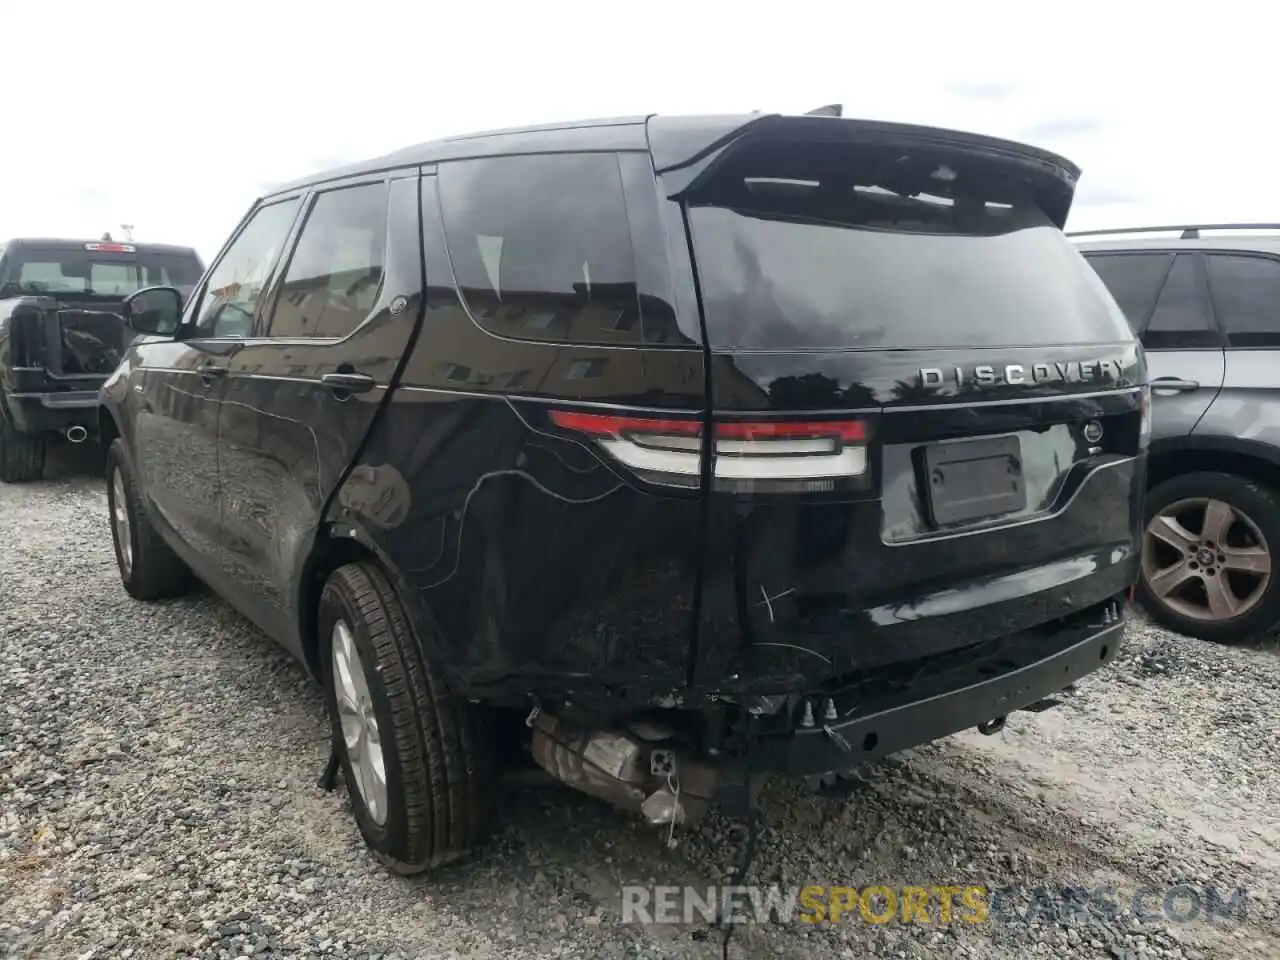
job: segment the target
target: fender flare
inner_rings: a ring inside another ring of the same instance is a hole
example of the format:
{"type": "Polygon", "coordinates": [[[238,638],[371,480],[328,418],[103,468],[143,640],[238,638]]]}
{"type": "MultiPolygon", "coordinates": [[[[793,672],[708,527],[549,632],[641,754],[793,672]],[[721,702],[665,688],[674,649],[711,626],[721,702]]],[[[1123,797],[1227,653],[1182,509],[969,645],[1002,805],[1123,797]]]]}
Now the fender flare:
{"type": "Polygon", "coordinates": [[[1220,453],[1246,457],[1264,462],[1280,470],[1280,447],[1256,440],[1235,437],[1217,436],[1199,436],[1191,434],[1153,440],[1149,453],[1149,459],[1163,458],[1183,453],[1220,453]]]}
{"type": "MultiPolygon", "coordinates": [[[[429,607],[411,591],[384,549],[366,527],[357,520],[348,517],[340,519],[325,519],[311,538],[308,550],[308,562],[301,568],[299,577],[294,586],[294,601],[300,617],[299,623],[309,622],[310,614],[302,608],[307,586],[313,574],[317,546],[321,541],[336,542],[347,541],[356,545],[372,557],[374,562],[386,577],[409,620],[409,628],[417,641],[423,655],[435,670],[439,671],[452,691],[459,692],[464,686],[436,639],[440,636],[440,629],[429,607]],[[426,622],[432,635],[424,635],[419,625],[426,622]]],[[[304,636],[304,648],[307,640],[304,636]]]]}

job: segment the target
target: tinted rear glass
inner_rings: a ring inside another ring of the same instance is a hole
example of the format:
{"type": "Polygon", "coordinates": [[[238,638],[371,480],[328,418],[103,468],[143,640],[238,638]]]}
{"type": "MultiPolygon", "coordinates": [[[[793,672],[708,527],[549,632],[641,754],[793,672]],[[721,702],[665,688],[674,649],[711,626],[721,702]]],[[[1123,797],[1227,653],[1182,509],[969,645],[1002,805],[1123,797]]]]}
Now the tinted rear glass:
{"type": "Polygon", "coordinates": [[[453,270],[460,296],[477,323],[490,332],[515,339],[619,345],[688,343],[676,323],[650,166],[635,164],[640,155],[584,153],[498,157],[441,164],[438,171],[442,215],[453,270]]]}
{"type": "Polygon", "coordinates": [[[811,147],[794,144],[757,146],[730,158],[712,180],[691,193],[689,217],[710,343],[718,347],[750,349],[872,349],[937,346],[975,347],[1109,342],[1132,339],[1125,319],[1093,270],[1015,178],[978,159],[937,153],[827,145],[811,147]]]}
{"type": "Polygon", "coordinates": [[[187,294],[199,280],[202,270],[200,262],[193,256],[170,251],[148,251],[144,248],[133,253],[90,251],[81,247],[20,248],[7,262],[4,283],[7,292],[61,294],[112,297],[122,297],[140,288],[155,285],[175,286],[187,294]]]}

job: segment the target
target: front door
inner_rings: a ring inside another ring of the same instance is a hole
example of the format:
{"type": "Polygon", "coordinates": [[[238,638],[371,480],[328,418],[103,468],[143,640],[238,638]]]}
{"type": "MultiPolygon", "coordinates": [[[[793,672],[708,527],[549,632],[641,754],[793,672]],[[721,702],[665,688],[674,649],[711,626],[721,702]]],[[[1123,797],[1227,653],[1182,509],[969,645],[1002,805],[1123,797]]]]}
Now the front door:
{"type": "Polygon", "coordinates": [[[232,600],[268,632],[300,656],[297,599],[306,562],[328,499],[341,481],[378,412],[417,321],[422,283],[417,173],[397,180],[367,179],[325,188],[311,196],[297,241],[263,314],[262,335],[245,341],[229,361],[219,433],[225,541],[224,575],[232,600]]]}
{"type": "Polygon", "coordinates": [[[138,349],[141,373],[132,383],[138,402],[135,468],[160,520],[170,528],[190,564],[203,579],[217,579],[221,567],[220,526],[221,499],[217,441],[219,410],[228,362],[247,336],[264,287],[298,209],[298,197],[257,209],[246,219],[188,302],[175,339],[141,344],[138,349]]]}

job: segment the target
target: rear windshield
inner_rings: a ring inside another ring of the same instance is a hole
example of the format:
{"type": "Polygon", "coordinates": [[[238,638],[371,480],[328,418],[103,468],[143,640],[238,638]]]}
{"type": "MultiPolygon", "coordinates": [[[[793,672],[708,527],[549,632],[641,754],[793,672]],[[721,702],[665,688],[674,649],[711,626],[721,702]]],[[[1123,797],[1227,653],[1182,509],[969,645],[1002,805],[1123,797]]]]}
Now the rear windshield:
{"type": "Polygon", "coordinates": [[[155,285],[175,286],[187,295],[199,280],[202,270],[199,260],[194,256],[171,251],[102,252],[73,247],[60,248],[23,248],[7,261],[3,283],[5,293],[70,294],[119,298],[144,287],[155,285]]]}
{"type": "Polygon", "coordinates": [[[1112,299],[1072,244],[1032,200],[1027,186],[989,161],[935,150],[910,152],[831,144],[804,146],[771,144],[742,150],[688,195],[690,227],[710,342],[713,347],[769,350],[1005,346],[1109,342],[1133,337],[1112,299]]]}

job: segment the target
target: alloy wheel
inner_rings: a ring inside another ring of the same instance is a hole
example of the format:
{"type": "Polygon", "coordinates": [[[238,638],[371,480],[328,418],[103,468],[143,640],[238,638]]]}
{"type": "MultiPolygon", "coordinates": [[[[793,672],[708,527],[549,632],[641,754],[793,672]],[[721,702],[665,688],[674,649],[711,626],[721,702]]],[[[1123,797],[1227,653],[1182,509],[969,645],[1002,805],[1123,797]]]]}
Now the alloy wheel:
{"type": "Polygon", "coordinates": [[[334,623],[331,639],[333,684],[341,728],[347,756],[357,789],[373,822],[380,826],[386,821],[388,804],[387,777],[379,730],[364,670],[351,629],[344,621],[334,623]]]}
{"type": "Polygon", "coordinates": [[[1243,511],[1223,500],[1206,497],[1180,499],[1159,511],[1146,528],[1142,561],[1143,575],[1152,595],[1171,611],[1186,618],[1203,621],[1221,621],[1237,618],[1251,611],[1265,595],[1273,569],[1269,545],[1256,524],[1243,511]]]}
{"type": "Polygon", "coordinates": [[[115,529],[121,566],[126,578],[132,573],[133,547],[131,533],[131,524],[122,473],[117,466],[112,471],[112,521],[115,529]]]}

